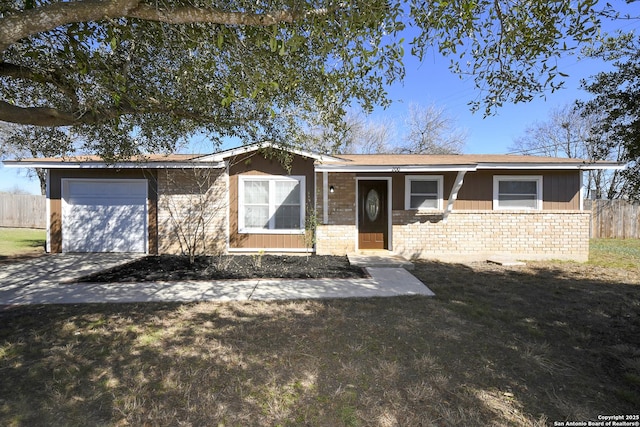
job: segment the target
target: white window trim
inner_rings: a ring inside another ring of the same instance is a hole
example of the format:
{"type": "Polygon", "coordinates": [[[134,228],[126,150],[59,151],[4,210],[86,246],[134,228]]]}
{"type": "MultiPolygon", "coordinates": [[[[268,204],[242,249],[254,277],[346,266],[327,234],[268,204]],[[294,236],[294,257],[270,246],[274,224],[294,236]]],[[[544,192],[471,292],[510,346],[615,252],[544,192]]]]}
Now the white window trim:
{"type": "Polygon", "coordinates": [[[526,211],[537,210],[542,210],[543,204],[543,179],[542,175],[494,175],[493,180],[493,210],[511,210],[515,211],[520,210],[526,211]],[[521,208],[507,207],[501,207],[499,201],[499,181],[537,181],[536,208],[519,207],[521,208]]]}
{"type": "Polygon", "coordinates": [[[305,216],[305,212],[306,180],[305,176],[258,175],[238,175],[238,234],[304,234],[305,216]],[[269,214],[270,222],[274,221],[274,214],[273,210],[275,205],[271,198],[275,196],[275,192],[272,187],[276,181],[285,181],[296,182],[300,184],[300,223],[301,227],[298,229],[293,229],[257,228],[245,227],[244,210],[244,181],[269,181],[269,195],[270,199],[269,204],[270,211],[269,214]]]}
{"type": "Polygon", "coordinates": [[[433,211],[443,210],[443,175],[405,175],[405,210],[433,211]],[[437,208],[412,208],[411,205],[411,185],[410,185],[412,181],[437,181],[437,208]]]}

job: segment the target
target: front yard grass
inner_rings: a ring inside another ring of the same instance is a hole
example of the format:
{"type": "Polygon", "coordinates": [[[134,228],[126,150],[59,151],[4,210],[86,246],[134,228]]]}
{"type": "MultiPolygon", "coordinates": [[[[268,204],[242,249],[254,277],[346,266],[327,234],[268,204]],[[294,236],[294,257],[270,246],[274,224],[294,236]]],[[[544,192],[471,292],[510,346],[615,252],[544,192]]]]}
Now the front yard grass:
{"type": "Polygon", "coordinates": [[[413,273],[437,294],[434,298],[414,297],[282,302],[39,306],[9,307],[0,312],[0,425],[61,425],[388,426],[401,425],[476,426],[485,425],[508,426],[553,425],[554,421],[595,421],[599,415],[637,414],[640,407],[640,275],[637,269],[561,262],[537,263],[515,268],[484,264],[418,263],[413,273]]]}
{"type": "Polygon", "coordinates": [[[0,261],[3,259],[30,256],[44,253],[44,249],[46,234],[45,230],[33,229],[9,228],[0,228],[0,261]]]}
{"type": "Polygon", "coordinates": [[[640,239],[592,239],[590,243],[590,251],[589,264],[596,265],[607,267],[633,268],[640,269],[640,239]]]}

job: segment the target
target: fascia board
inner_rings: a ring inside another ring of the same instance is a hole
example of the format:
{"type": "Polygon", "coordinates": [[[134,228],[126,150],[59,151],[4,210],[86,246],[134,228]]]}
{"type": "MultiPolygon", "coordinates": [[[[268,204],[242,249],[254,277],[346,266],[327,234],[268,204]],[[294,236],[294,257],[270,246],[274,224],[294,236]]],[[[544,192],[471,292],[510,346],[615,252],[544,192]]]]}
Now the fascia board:
{"type": "Polygon", "coordinates": [[[588,170],[611,169],[624,169],[625,165],[618,163],[594,164],[596,163],[572,164],[542,163],[520,163],[516,164],[512,163],[478,163],[478,170],[495,170],[499,169],[504,170],[588,170]]]}
{"type": "Polygon", "coordinates": [[[583,170],[623,170],[627,168],[629,164],[625,163],[612,162],[610,163],[590,164],[586,164],[580,168],[583,170]]]}
{"type": "Polygon", "coordinates": [[[451,165],[441,166],[435,165],[431,166],[427,165],[376,165],[372,166],[362,165],[358,166],[342,165],[316,165],[315,170],[317,172],[335,172],[354,173],[361,172],[378,173],[431,172],[449,172],[470,171],[474,171],[477,169],[477,165],[451,165]]]}
{"type": "Polygon", "coordinates": [[[239,147],[221,152],[208,155],[193,160],[196,161],[215,161],[220,162],[231,157],[256,151],[262,148],[273,148],[285,151],[305,157],[320,161],[342,162],[346,163],[347,160],[331,156],[293,148],[283,147],[277,144],[270,142],[262,142],[239,147]]]}
{"type": "Polygon", "coordinates": [[[225,162],[138,162],[116,163],[110,164],[102,162],[27,162],[16,160],[3,162],[4,166],[10,168],[31,168],[54,169],[134,169],[138,168],[147,169],[160,169],[201,168],[216,168],[221,169],[225,167],[225,162]]]}

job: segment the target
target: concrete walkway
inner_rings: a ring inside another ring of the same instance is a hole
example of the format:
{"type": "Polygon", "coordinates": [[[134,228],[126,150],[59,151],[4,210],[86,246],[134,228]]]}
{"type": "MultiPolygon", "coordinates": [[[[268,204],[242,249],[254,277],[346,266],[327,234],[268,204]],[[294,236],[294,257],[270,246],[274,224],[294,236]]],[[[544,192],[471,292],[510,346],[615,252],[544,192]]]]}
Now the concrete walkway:
{"type": "Polygon", "coordinates": [[[133,260],[140,255],[120,254],[64,254],[48,256],[0,267],[0,305],[35,304],[104,303],[160,302],[274,300],[329,298],[385,297],[407,295],[434,296],[433,292],[404,268],[387,268],[365,267],[371,277],[360,279],[263,279],[228,281],[197,281],[122,283],[99,284],[71,283],[75,278],[101,271],[133,260]]]}

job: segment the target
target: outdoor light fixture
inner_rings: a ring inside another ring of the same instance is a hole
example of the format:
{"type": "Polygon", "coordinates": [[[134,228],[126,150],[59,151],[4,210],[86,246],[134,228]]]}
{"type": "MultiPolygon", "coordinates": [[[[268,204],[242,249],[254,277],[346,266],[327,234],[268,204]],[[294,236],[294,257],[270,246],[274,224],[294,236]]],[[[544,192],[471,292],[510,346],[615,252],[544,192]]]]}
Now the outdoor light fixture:
{"type": "Polygon", "coordinates": [[[334,193],[335,189],[334,190],[334,186],[330,186],[329,191],[331,192],[329,193],[334,193]]]}

